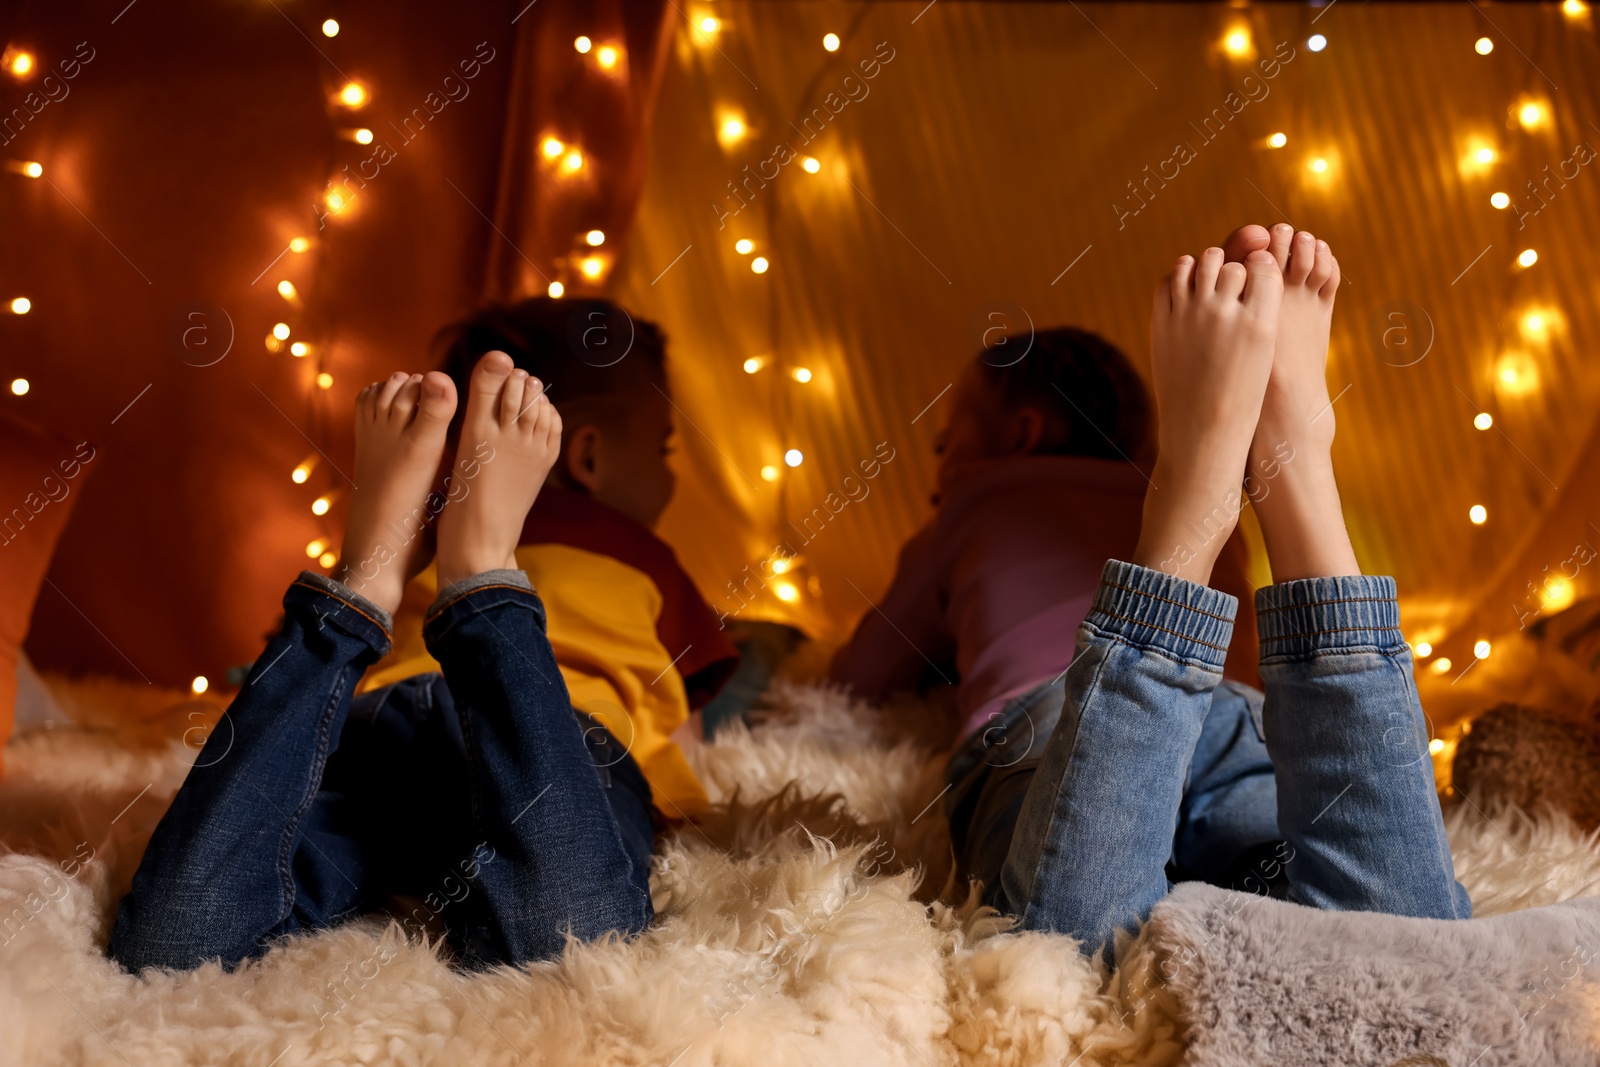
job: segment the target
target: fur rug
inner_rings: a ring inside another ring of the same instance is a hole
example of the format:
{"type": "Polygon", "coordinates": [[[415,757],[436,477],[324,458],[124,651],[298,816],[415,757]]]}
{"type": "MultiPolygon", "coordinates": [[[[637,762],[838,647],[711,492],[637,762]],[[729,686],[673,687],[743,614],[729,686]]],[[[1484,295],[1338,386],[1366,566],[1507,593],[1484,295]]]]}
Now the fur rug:
{"type": "MultiPolygon", "coordinates": [[[[736,726],[691,754],[720,809],[715,817],[662,841],[652,876],[658,923],[637,940],[571,946],[559,961],[471,977],[449,969],[430,945],[406,941],[397,928],[367,920],[287,942],[232,975],[211,967],[180,975],[126,976],[102,954],[111,916],[150,833],[196,752],[180,738],[216,710],[107,684],[70,687],[58,694],[79,723],[111,721],[106,709],[140,702],[142,727],[43,730],[12,742],[0,791],[0,876],[0,1064],[177,1065],[420,1064],[816,1065],[1171,1064],[1183,1053],[1183,1035],[1143,940],[1124,946],[1121,970],[1108,978],[1062,937],[1013,931],[952,882],[939,796],[940,759],[918,743],[891,743],[919,713],[856,707],[825,689],[779,685],[770,697],[773,710],[754,730],[736,726]]],[[[1447,814],[1459,873],[1483,916],[1600,892],[1600,842],[1559,814],[1534,818],[1464,804],[1447,814]]]]}

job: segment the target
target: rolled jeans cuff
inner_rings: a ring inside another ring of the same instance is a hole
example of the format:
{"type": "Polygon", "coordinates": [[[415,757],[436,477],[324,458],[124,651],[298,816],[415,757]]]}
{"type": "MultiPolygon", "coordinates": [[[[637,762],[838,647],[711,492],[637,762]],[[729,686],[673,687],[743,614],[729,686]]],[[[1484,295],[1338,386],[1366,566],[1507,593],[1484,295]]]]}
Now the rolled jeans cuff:
{"type": "Polygon", "coordinates": [[[446,586],[427,610],[424,621],[424,636],[429,645],[454,629],[463,620],[481,615],[490,610],[508,604],[530,607],[536,614],[538,628],[543,632],[545,625],[544,608],[526,574],[518,569],[495,569],[477,574],[446,586]]]}
{"type": "Polygon", "coordinates": [[[1392,577],[1358,575],[1301,579],[1264,587],[1255,593],[1262,662],[1309,658],[1321,652],[1364,651],[1393,654],[1406,648],[1400,628],[1395,581],[1392,577]]]}
{"type": "MultiPolygon", "coordinates": [[[[341,602],[347,615],[359,616],[382,630],[382,641],[372,640],[375,647],[381,643],[385,653],[393,632],[393,620],[391,614],[343,584],[325,575],[303,570],[293,584],[309,587],[341,602]]],[[[346,629],[360,636],[372,638],[359,623],[354,629],[346,629]]]]}
{"type": "Polygon", "coordinates": [[[1237,597],[1159,571],[1112,559],[1106,562],[1086,624],[1135,646],[1155,650],[1218,672],[1222,671],[1238,605],[1237,597]]]}

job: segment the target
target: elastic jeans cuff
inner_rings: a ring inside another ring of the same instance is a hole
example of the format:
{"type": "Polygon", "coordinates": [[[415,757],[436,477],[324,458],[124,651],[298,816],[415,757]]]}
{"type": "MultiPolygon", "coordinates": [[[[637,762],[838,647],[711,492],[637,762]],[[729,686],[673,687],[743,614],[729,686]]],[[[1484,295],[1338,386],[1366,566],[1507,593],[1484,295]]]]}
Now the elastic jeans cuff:
{"type": "Polygon", "coordinates": [[[296,581],[312,586],[341,600],[365,615],[382,627],[386,636],[393,636],[393,621],[391,613],[380,607],[342,583],[319,573],[303,570],[296,581]]]}
{"type": "Polygon", "coordinates": [[[450,604],[479,589],[494,586],[509,586],[532,593],[534,589],[531,582],[522,569],[503,568],[485,571],[449,584],[442,589],[424,614],[431,619],[450,604]]]}
{"type": "Polygon", "coordinates": [[[1237,597],[1159,571],[1112,559],[1106,562],[1086,623],[1137,647],[1154,649],[1218,672],[1222,671],[1238,605],[1237,597]]]}
{"type": "Polygon", "coordinates": [[[1311,657],[1319,652],[1362,650],[1390,654],[1404,650],[1394,578],[1358,575],[1301,579],[1261,588],[1255,593],[1262,661],[1311,657]]]}

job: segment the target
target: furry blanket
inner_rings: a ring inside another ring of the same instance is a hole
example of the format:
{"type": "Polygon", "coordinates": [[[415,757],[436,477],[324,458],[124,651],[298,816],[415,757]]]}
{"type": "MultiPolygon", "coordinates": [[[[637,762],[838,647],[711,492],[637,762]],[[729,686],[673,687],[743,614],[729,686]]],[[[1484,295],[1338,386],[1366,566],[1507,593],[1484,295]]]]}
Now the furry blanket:
{"type": "MultiPolygon", "coordinates": [[[[470,977],[449,969],[430,945],[406,940],[397,927],[365,921],[289,941],[231,975],[211,966],[192,973],[135,978],[124,974],[102,954],[110,919],[148,836],[195,754],[181,739],[195,706],[160,707],[147,688],[102,685],[60,693],[78,722],[109,722],[105,709],[141,702],[146,729],[40,731],[12,742],[0,791],[0,836],[13,852],[0,856],[0,1063],[123,1065],[475,1064],[786,1065],[1168,1064],[1183,1054],[1182,1015],[1154,968],[1159,955],[1148,934],[1123,947],[1119,972],[1108,978],[1062,937],[1015,932],[950,881],[937,756],[909,741],[894,713],[854,707],[826,689],[778,687],[773,711],[756,729],[733,728],[691,755],[720,808],[716,816],[667,838],[659,846],[652,882],[659,921],[641,938],[571,946],[559,961],[470,977]]],[[[1560,816],[1532,818],[1463,806],[1448,813],[1458,870],[1483,915],[1600,892],[1600,843],[1560,816]]]]}

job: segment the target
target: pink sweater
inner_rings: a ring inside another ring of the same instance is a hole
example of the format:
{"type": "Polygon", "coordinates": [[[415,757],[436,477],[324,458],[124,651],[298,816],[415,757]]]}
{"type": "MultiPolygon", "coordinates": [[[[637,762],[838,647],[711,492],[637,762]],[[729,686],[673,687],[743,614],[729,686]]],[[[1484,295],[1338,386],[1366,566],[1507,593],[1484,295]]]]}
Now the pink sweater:
{"type": "Polygon", "coordinates": [[[892,583],[875,610],[869,610],[832,664],[832,676],[869,700],[912,689],[929,678],[959,682],[958,704],[963,718],[962,737],[982,728],[1006,701],[1064,673],[1075,652],[1075,630],[1087,613],[1105,560],[1129,558],[1136,546],[1147,483],[1143,474],[1127,462],[1059,456],[1030,456],[973,464],[953,480],[933,519],[904,545],[892,583]],[[948,677],[951,660],[959,677],[948,677]]]}

